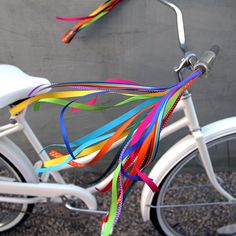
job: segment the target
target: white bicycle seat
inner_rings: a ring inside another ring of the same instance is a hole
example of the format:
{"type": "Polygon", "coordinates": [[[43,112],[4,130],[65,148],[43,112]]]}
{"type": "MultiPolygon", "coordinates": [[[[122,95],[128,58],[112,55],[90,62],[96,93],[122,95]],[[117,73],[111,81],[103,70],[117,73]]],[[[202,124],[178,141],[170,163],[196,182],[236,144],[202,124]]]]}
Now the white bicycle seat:
{"type": "MultiPolygon", "coordinates": [[[[44,78],[30,76],[17,67],[12,65],[0,65],[0,109],[19,100],[27,98],[32,90],[38,86],[43,85],[51,85],[50,81],[44,78]]],[[[43,93],[47,92],[49,90],[44,90],[43,93]]]]}

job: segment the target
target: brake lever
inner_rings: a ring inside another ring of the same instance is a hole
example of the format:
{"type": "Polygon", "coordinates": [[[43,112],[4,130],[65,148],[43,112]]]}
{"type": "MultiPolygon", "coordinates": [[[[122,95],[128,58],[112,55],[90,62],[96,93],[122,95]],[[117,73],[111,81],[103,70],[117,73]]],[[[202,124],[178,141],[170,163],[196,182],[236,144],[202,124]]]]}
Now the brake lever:
{"type": "Polygon", "coordinates": [[[175,67],[174,66],[174,70],[177,74],[178,73],[184,68],[190,66],[193,68],[196,63],[198,60],[197,56],[195,56],[197,55],[191,52],[188,53],[186,53],[185,57],[181,59],[181,61],[179,65],[175,67]]]}

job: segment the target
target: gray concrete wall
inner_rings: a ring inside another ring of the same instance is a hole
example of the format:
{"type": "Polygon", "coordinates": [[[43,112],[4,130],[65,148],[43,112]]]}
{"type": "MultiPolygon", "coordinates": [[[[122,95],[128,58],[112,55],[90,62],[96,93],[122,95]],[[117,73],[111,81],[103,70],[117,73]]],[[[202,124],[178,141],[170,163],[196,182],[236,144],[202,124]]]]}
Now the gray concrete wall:
{"type": "MultiPolygon", "coordinates": [[[[167,85],[176,81],[171,70],[177,64],[182,55],[179,49],[176,34],[175,17],[172,11],[154,0],[126,0],[110,14],[88,29],[84,31],[69,45],[65,45],[59,41],[59,36],[70,27],[71,23],[55,21],[55,16],[84,16],[104,1],[100,0],[0,0],[0,63],[15,64],[31,75],[46,77],[54,82],[67,81],[101,81],[113,77],[118,77],[132,80],[149,85],[167,85]]],[[[175,0],[183,10],[185,19],[187,43],[197,54],[215,44],[221,45],[221,52],[209,79],[205,80],[200,80],[191,88],[201,124],[205,124],[225,117],[235,115],[236,81],[235,77],[236,55],[236,0],[201,0],[195,1],[175,0]]],[[[44,144],[61,141],[58,123],[58,109],[52,108],[48,110],[44,109],[39,113],[30,112],[29,119],[35,130],[44,144]]],[[[111,113],[102,113],[94,115],[83,113],[76,115],[76,119],[69,113],[65,119],[74,126],[68,130],[76,137],[105,122],[118,115],[118,110],[111,113]]],[[[30,148],[25,140],[20,135],[16,135],[12,138],[23,146],[26,152],[30,154],[30,148]]],[[[4,109],[1,114],[0,124],[8,120],[4,109]]]]}

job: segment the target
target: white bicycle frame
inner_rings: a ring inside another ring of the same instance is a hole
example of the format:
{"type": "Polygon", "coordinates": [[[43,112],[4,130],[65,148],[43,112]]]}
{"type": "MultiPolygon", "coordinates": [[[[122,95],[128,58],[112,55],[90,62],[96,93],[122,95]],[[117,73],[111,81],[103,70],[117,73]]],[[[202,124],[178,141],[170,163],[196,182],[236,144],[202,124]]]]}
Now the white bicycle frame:
{"type": "MultiPolygon", "coordinates": [[[[113,174],[111,174],[104,180],[97,184],[86,189],[70,184],[66,184],[63,178],[58,171],[50,172],[56,183],[47,183],[49,173],[43,173],[40,179],[43,182],[39,182],[39,178],[35,175],[33,166],[30,167],[29,160],[25,161],[26,158],[21,159],[18,154],[20,149],[11,143],[9,143],[4,136],[17,132],[22,131],[32,145],[34,149],[38,154],[42,162],[50,159],[46,152],[40,152],[43,148],[39,141],[31,129],[25,118],[25,112],[23,112],[14,117],[16,124],[10,124],[0,127],[0,152],[7,157],[11,157],[10,161],[19,167],[23,168],[27,167],[26,177],[29,180],[34,183],[23,183],[0,181],[0,192],[6,194],[36,196],[35,198],[30,198],[28,199],[16,197],[0,197],[1,202],[27,203],[46,202],[48,197],[58,201],[58,198],[65,196],[69,198],[72,197],[81,199],[87,206],[89,210],[80,210],[83,211],[93,213],[104,213],[104,211],[96,211],[97,207],[96,198],[92,195],[96,192],[96,188],[103,188],[112,178],[113,174]],[[4,153],[4,146],[8,153],[4,153]],[[14,155],[8,155],[12,152],[14,155]]],[[[184,96],[177,107],[174,112],[184,111],[184,117],[164,128],[161,134],[161,139],[179,130],[184,127],[189,127],[192,134],[192,140],[194,141],[194,145],[198,148],[203,165],[210,180],[215,189],[229,200],[231,201],[235,200],[232,196],[223,189],[217,182],[205,142],[205,134],[201,131],[192,101],[191,95],[189,94],[184,96]]],[[[174,166],[186,156],[184,152],[180,154],[177,159],[176,155],[168,155],[165,157],[161,158],[151,172],[150,176],[157,184],[163,179],[174,166]],[[157,167],[159,171],[154,171],[157,167]]],[[[152,192],[146,187],[144,187],[141,204],[142,214],[145,221],[147,218],[147,209],[152,192]]],[[[75,161],[79,163],[85,163],[91,160],[96,154],[98,151],[75,161]]],[[[236,124],[236,118],[234,117],[231,122],[227,121],[230,127],[236,124]]],[[[120,140],[112,146],[112,149],[118,146],[123,140],[120,140]]],[[[177,146],[172,152],[177,153],[179,152],[177,146]]],[[[60,170],[62,170],[72,167],[68,165],[60,170]]],[[[217,130],[217,124],[212,130],[217,130]]],[[[234,130],[229,129],[228,132],[233,132],[234,130]]],[[[38,161],[35,166],[39,165],[38,161]]]]}
{"type": "MultiPolygon", "coordinates": [[[[40,166],[42,162],[50,159],[46,152],[40,152],[43,148],[36,136],[25,119],[25,112],[23,112],[12,118],[17,122],[14,124],[10,124],[0,127],[0,153],[6,157],[19,168],[27,183],[4,181],[0,176],[0,193],[27,196],[34,196],[33,198],[13,197],[0,197],[0,202],[19,203],[30,203],[45,202],[49,199],[52,201],[62,201],[72,197],[82,200],[89,209],[74,209],[67,205],[69,209],[77,210],[83,212],[104,214],[104,211],[97,211],[97,204],[95,196],[96,188],[103,188],[113,178],[113,173],[99,183],[86,189],[72,184],[66,184],[58,170],[50,173],[43,173],[40,177],[35,174],[34,169],[40,166]],[[20,131],[23,132],[31,144],[34,149],[38,154],[41,162],[36,162],[34,166],[21,150],[5,136],[15,133],[20,131]],[[54,179],[56,183],[47,183],[50,174],[54,179]]],[[[162,156],[153,168],[149,176],[154,180],[156,184],[160,184],[171,169],[190,153],[197,148],[199,152],[201,160],[211,183],[217,191],[230,201],[235,201],[234,197],[224,190],[217,181],[211,162],[206,144],[206,142],[210,141],[214,138],[234,133],[236,132],[236,117],[229,118],[209,125],[201,129],[199,125],[192,99],[190,94],[186,94],[181,100],[174,112],[183,111],[184,115],[183,118],[179,119],[162,130],[161,139],[174,133],[184,127],[188,127],[191,133],[168,150],[166,154],[162,156]]],[[[182,13],[178,7],[171,3],[165,0],[158,0],[170,7],[176,12],[180,46],[185,53],[186,48],[182,13]]],[[[141,198],[141,210],[144,221],[149,220],[151,200],[154,194],[145,184],[141,198]]],[[[79,163],[86,163],[96,155],[97,151],[85,157],[75,160],[79,163]]],[[[119,146],[123,139],[115,143],[112,148],[119,146]]],[[[62,170],[72,167],[68,165],[62,170]]]]}

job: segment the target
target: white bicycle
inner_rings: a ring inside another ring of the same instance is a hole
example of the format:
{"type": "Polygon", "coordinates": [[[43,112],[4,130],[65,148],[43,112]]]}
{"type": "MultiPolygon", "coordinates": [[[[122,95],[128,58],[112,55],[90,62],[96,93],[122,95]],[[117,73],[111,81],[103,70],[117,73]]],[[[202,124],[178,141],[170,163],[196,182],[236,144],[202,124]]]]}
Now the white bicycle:
{"type": "MultiPolygon", "coordinates": [[[[142,191],[141,200],[141,213],[144,221],[151,220],[159,232],[163,235],[212,235],[224,233],[228,230],[232,233],[236,233],[236,208],[236,117],[228,118],[200,127],[191,96],[187,91],[182,98],[174,112],[183,111],[183,117],[164,128],[161,134],[161,139],[185,127],[189,128],[190,134],[180,140],[163,155],[154,166],[149,175],[160,188],[159,193],[154,193],[145,185],[142,191]]],[[[45,152],[40,152],[43,148],[36,136],[25,119],[25,112],[21,112],[10,118],[10,123],[0,127],[0,233],[12,229],[27,218],[36,203],[49,202],[62,202],[69,210],[94,214],[105,214],[106,211],[97,209],[97,202],[95,196],[96,188],[103,188],[112,178],[112,174],[96,185],[85,188],[66,183],[59,171],[44,173],[40,176],[35,173],[34,169],[41,165],[41,162],[51,160],[45,152]],[[6,136],[19,131],[23,132],[41,159],[35,164],[6,136]],[[69,203],[70,199],[81,199],[86,205],[87,209],[74,208],[69,203]],[[49,176],[53,177],[55,183],[48,183],[49,176]]],[[[29,76],[16,67],[9,65],[0,65],[0,77],[2,81],[0,89],[0,109],[9,106],[13,107],[28,96],[29,92],[38,85],[50,83],[47,79],[29,76]],[[13,87],[12,83],[18,85],[13,87]]],[[[183,71],[187,68],[200,68],[207,73],[218,52],[218,48],[214,47],[199,58],[193,53],[189,52],[186,46],[182,11],[175,5],[165,0],[159,0],[174,10],[177,16],[177,24],[180,46],[185,55],[180,64],[175,70],[180,80],[183,79],[183,71]]],[[[75,161],[79,163],[86,163],[97,154],[93,153],[75,161]]],[[[113,149],[122,143],[122,139],[113,145],[113,149]]],[[[71,167],[67,165],[64,169],[71,167]]]]}

